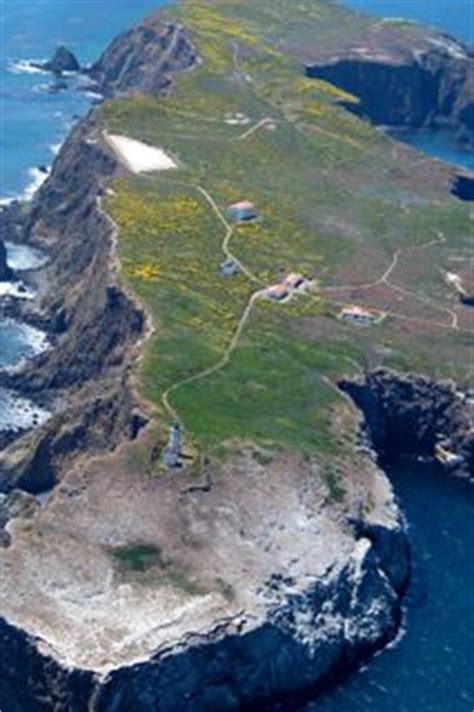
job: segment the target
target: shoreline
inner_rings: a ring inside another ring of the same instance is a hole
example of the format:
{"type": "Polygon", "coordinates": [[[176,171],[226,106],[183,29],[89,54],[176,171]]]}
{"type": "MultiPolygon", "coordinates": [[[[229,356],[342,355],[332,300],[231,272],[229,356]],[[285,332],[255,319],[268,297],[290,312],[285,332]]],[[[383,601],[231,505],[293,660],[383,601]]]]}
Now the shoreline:
{"type": "MultiPolygon", "coordinates": [[[[328,680],[339,675],[397,638],[401,618],[400,605],[409,580],[408,539],[392,494],[390,516],[386,516],[381,494],[374,522],[359,515],[352,535],[341,525],[344,536],[353,536],[353,550],[344,538],[345,560],[318,576],[306,574],[312,583],[306,587],[280,579],[267,581],[261,586],[274,603],[254,625],[250,619],[217,619],[212,627],[187,632],[176,641],[170,639],[144,657],[103,671],[81,667],[44,636],[5,619],[0,622],[0,635],[17,660],[8,671],[7,688],[28,695],[19,682],[32,664],[41,686],[69,709],[111,709],[112,704],[123,710],[136,698],[144,711],[151,697],[181,681],[174,691],[176,698],[165,709],[176,709],[183,693],[206,709],[205,704],[218,703],[226,710],[243,701],[242,710],[276,696],[282,700],[282,687],[302,686],[310,676],[317,691],[328,680]],[[334,642],[332,637],[338,616],[344,619],[334,642]],[[378,596],[383,603],[374,618],[373,605],[378,596]],[[321,609],[321,600],[331,603],[329,614],[321,609]],[[347,604],[345,589],[352,591],[354,600],[347,604]],[[236,660],[243,661],[240,671],[231,664],[236,660]],[[219,686],[219,681],[231,678],[231,684],[219,686]],[[327,640],[319,638],[320,631],[327,632],[327,640]],[[209,658],[215,662],[215,669],[209,669],[209,658]]],[[[17,468],[10,483],[35,494],[37,470],[47,471],[50,485],[61,479],[63,487],[53,490],[59,502],[67,488],[62,479],[72,475],[81,464],[92,468],[96,457],[123,447],[126,439],[134,440],[144,425],[134,389],[138,363],[143,357],[143,340],[153,332],[152,319],[135,296],[129,295],[119,280],[116,247],[118,225],[102,210],[101,196],[113,179],[122,175],[114,158],[101,141],[92,143],[99,133],[94,110],[71,131],[59,153],[51,175],[34,199],[34,210],[40,214],[43,237],[51,242],[51,263],[45,267],[50,278],[47,300],[50,312],[58,311],[56,351],[39,358],[38,370],[27,368],[25,388],[34,393],[46,392],[72,399],[65,413],[57,415],[43,433],[33,432],[28,462],[12,464],[7,476],[17,468]],[[84,200],[88,219],[80,232],[70,215],[56,215],[55,186],[70,191],[71,211],[77,210],[78,196],[84,200]],[[88,256],[87,269],[72,262],[77,252],[88,256]],[[70,230],[77,244],[64,246],[59,238],[70,230]],[[86,344],[93,344],[94,353],[84,354],[86,344]],[[55,295],[51,294],[55,277],[58,281],[55,295]],[[71,166],[78,170],[70,180],[71,166]],[[98,320],[97,331],[89,334],[98,320]]],[[[366,458],[363,467],[374,468],[373,478],[390,492],[385,474],[366,458]]],[[[163,489],[174,486],[172,482],[158,483],[163,489]]],[[[21,535],[13,523],[13,534],[21,535]]],[[[80,496],[72,481],[71,490],[80,496]]],[[[248,490],[256,485],[250,478],[248,490]]],[[[217,504],[224,507],[227,496],[217,504]]]]}

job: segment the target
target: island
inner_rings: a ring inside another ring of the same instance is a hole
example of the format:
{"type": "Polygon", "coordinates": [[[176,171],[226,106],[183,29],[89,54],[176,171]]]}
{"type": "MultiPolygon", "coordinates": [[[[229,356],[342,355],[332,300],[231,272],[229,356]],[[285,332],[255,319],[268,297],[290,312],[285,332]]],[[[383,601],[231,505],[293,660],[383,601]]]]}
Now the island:
{"type": "MultiPolygon", "coordinates": [[[[154,14],[116,39],[86,74],[106,99],[74,127],[55,160],[50,175],[29,204],[15,204],[1,212],[2,238],[42,249],[49,262],[29,278],[38,296],[19,307],[23,319],[46,330],[52,346],[16,372],[0,372],[0,385],[47,403],[52,415],[44,424],[10,438],[0,457],[0,518],[5,576],[0,634],[2,648],[0,706],[9,712],[217,711],[251,709],[332,684],[396,636],[410,573],[409,538],[389,481],[377,457],[433,457],[447,476],[472,477],[474,460],[470,361],[474,313],[453,288],[452,272],[469,291],[470,212],[468,203],[453,196],[454,169],[393,140],[376,126],[364,91],[365,71],[349,86],[334,67],[353,60],[355,38],[378,36],[377,59],[395,81],[430,64],[445,69],[444,86],[451,85],[453,130],[464,135],[464,77],[472,76],[472,55],[436,31],[420,26],[382,23],[323,0],[267,0],[232,3],[183,2],[154,14]],[[406,57],[415,45],[422,48],[417,68],[393,72],[394,55],[406,57]]],[[[418,121],[441,114],[437,102],[418,121]]],[[[418,107],[406,102],[406,124],[418,107]]]]}

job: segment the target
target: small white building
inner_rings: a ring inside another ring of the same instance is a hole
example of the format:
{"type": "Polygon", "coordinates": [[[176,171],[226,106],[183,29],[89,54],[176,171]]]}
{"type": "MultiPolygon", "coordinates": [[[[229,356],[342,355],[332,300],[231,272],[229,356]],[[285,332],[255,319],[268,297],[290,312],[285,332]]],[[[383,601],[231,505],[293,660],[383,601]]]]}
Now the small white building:
{"type": "Polygon", "coordinates": [[[221,263],[220,268],[220,273],[224,276],[233,276],[238,273],[239,269],[238,265],[233,259],[228,259],[221,263]]]}
{"type": "Polygon", "coordinates": [[[297,289],[301,287],[306,284],[306,280],[302,274],[296,273],[290,273],[284,278],[283,283],[287,288],[292,290],[297,289]]]}
{"type": "Polygon", "coordinates": [[[272,286],[268,287],[265,293],[268,298],[277,301],[281,301],[285,299],[289,296],[289,291],[285,284],[281,283],[282,284],[276,284],[272,286]]]}
{"type": "Polygon", "coordinates": [[[342,309],[339,314],[339,318],[344,321],[350,322],[354,324],[365,326],[371,325],[380,322],[384,315],[380,313],[372,311],[356,305],[350,305],[342,309]]]}
{"type": "Polygon", "coordinates": [[[255,219],[258,215],[258,214],[253,203],[247,200],[243,200],[229,206],[227,211],[230,218],[235,221],[249,221],[255,219]]]}

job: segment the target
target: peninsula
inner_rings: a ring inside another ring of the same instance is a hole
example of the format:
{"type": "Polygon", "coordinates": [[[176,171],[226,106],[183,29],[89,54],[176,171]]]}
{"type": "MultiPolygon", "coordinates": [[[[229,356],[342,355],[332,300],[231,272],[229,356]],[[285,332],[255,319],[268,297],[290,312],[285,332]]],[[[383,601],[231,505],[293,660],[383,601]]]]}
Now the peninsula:
{"type": "MultiPolygon", "coordinates": [[[[251,709],[332,683],[395,636],[410,572],[409,541],[390,483],[371,448],[387,457],[407,455],[435,458],[448,476],[472,477],[474,460],[470,361],[474,312],[452,284],[470,293],[470,204],[455,196],[456,170],[395,141],[373,124],[383,120],[366,84],[374,79],[403,102],[405,125],[449,125],[462,142],[470,142],[472,55],[459,43],[420,25],[374,21],[324,0],[241,0],[237,3],[181,0],[118,37],[92,67],[82,70],[105,100],[75,126],[56,158],[50,175],[30,204],[13,204],[0,214],[2,239],[40,248],[50,260],[29,278],[37,298],[11,306],[24,320],[47,331],[51,346],[18,372],[0,373],[0,384],[49,405],[52,416],[41,426],[7,438],[0,462],[4,578],[0,636],[2,647],[0,706],[6,712],[216,711],[251,709]],[[413,87],[432,72],[439,83],[427,106],[417,106],[413,87]]],[[[0,269],[9,271],[0,242],[0,269]]]]}

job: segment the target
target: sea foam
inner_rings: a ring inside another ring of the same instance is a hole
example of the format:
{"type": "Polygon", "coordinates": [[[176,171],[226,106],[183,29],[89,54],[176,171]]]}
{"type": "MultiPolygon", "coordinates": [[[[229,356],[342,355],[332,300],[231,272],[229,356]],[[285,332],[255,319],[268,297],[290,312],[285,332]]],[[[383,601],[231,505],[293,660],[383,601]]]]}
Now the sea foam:
{"type": "Polygon", "coordinates": [[[15,74],[46,74],[47,72],[39,67],[33,65],[43,63],[48,60],[42,59],[30,59],[28,60],[15,60],[8,62],[7,67],[8,71],[15,74]]]}

